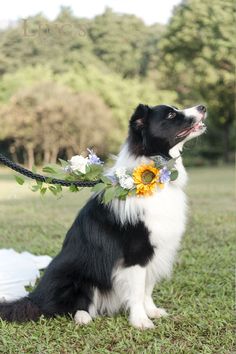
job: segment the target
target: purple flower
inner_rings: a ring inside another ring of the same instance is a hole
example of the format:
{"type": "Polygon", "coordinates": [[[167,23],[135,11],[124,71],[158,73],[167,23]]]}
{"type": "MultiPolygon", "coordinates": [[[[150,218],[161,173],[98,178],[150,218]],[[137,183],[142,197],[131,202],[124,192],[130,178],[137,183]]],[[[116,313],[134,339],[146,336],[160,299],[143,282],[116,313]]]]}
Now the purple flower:
{"type": "Polygon", "coordinates": [[[101,160],[94,152],[93,150],[87,149],[89,153],[88,160],[89,164],[100,165],[101,165],[105,162],[101,161],[101,160]]]}
{"type": "Polygon", "coordinates": [[[161,183],[165,183],[170,181],[170,177],[171,173],[167,168],[168,167],[163,167],[160,171],[160,175],[159,180],[161,183]]]}

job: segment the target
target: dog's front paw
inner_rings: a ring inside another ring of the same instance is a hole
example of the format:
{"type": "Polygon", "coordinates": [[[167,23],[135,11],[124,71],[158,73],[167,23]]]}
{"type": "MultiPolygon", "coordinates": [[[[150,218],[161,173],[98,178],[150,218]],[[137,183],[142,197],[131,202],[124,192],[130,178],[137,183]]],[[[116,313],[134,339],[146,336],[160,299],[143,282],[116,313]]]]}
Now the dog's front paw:
{"type": "Polygon", "coordinates": [[[149,296],[148,295],[145,299],[145,304],[144,302],[145,308],[145,310],[148,317],[153,318],[157,318],[164,317],[168,316],[168,314],[165,309],[161,308],[158,308],[153,301],[153,299],[149,296]]]}
{"type": "Polygon", "coordinates": [[[75,323],[79,325],[83,325],[87,324],[92,321],[92,317],[90,316],[88,312],[82,310],[78,310],[75,315],[74,317],[75,323]]]}
{"type": "Polygon", "coordinates": [[[151,318],[159,318],[168,316],[168,314],[165,309],[161,308],[157,308],[156,306],[154,307],[148,308],[147,311],[147,315],[151,318]]]}
{"type": "Polygon", "coordinates": [[[153,323],[147,316],[142,316],[144,317],[131,317],[130,320],[130,324],[136,328],[143,330],[148,329],[153,329],[155,327],[153,323]]]}

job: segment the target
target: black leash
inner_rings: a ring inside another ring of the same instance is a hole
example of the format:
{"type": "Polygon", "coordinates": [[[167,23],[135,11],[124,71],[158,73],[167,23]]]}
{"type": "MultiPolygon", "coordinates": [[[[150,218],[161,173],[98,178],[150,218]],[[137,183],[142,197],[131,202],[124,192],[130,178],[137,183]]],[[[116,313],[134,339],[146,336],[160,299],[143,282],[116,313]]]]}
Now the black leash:
{"type": "Polygon", "coordinates": [[[67,187],[73,186],[82,187],[92,187],[101,182],[101,180],[91,181],[68,181],[55,178],[47,177],[31,171],[13,162],[0,153],[0,163],[21,174],[31,179],[42,182],[59,185],[67,187]]]}

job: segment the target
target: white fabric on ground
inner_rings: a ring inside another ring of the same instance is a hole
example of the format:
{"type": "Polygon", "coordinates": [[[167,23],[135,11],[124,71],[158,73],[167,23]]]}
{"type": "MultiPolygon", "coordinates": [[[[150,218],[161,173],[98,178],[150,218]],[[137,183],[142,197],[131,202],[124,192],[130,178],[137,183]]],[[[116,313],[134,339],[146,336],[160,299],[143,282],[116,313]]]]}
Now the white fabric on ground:
{"type": "Polygon", "coordinates": [[[19,253],[11,249],[0,249],[0,301],[10,301],[18,299],[27,295],[28,293],[25,288],[25,286],[34,285],[36,281],[40,274],[39,271],[41,269],[45,269],[48,265],[51,262],[52,258],[48,256],[36,256],[31,254],[27,252],[19,253]]]}

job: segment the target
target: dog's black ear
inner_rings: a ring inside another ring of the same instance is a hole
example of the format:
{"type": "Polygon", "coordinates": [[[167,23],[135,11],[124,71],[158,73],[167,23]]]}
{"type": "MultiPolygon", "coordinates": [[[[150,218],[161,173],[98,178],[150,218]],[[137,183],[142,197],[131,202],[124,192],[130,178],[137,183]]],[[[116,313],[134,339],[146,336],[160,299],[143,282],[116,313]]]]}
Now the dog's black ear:
{"type": "Polygon", "coordinates": [[[130,120],[130,126],[138,130],[143,128],[148,115],[149,109],[150,109],[148,105],[140,104],[136,107],[136,108],[130,120]]]}

